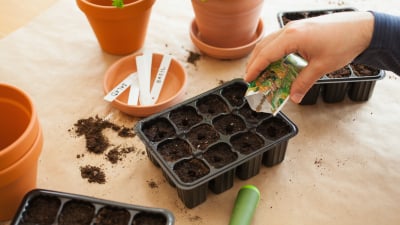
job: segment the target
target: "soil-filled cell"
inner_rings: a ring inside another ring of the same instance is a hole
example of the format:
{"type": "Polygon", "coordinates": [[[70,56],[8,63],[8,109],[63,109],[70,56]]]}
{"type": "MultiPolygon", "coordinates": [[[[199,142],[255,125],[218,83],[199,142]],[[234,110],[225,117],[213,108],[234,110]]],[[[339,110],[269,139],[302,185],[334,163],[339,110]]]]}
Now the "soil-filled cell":
{"type": "Polygon", "coordinates": [[[175,135],[175,130],[173,126],[167,119],[161,118],[149,122],[143,125],[142,130],[145,135],[150,141],[155,142],[171,137],[175,135]]]}
{"type": "Polygon", "coordinates": [[[307,17],[307,14],[302,12],[289,12],[282,15],[282,21],[283,25],[285,25],[291,21],[296,20],[303,19],[307,17]]]}
{"type": "Polygon", "coordinates": [[[220,168],[230,163],[235,161],[238,157],[238,155],[232,151],[230,146],[228,144],[224,143],[217,143],[209,148],[203,155],[203,156],[209,164],[216,168],[220,168]]]}
{"type": "Polygon", "coordinates": [[[291,131],[291,127],[282,119],[277,117],[273,117],[266,120],[257,127],[256,131],[266,138],[267,139],[272,140],[276,140],[290,133],[291,131]]]}
{"type": "Polygon", "coordinates": [[[61,202],[58,198],[47,196],[37,196],[30,201],[23,216],[23,220],[25,224],[36,224],[49,225],[54,223],[55,222],[58,211],[61,204],[61,202]]]}
{"type": "Polygon", "coordinates": [[[168,140],[162,143],[161,142],[157,148],[157,151],[161,154],[165,161],[172,162],[185,157],[191,156],[192,152],[191,147],[187,142],[181,139],[171,139],[173,140],[168,140]]]}
{"type": "Polygon", "coordinates": [[[195,148],[203,150],[207,148],[208,146],[217,141],[220,137],[218,133],[211,125],[207,124],[202,124],[200,125],[195,127],[187,134],[187,138],[189,141],[195,148]]]}
{"type": "Polygon", "coordinates": [[[246,121],[252,123],[257,123],[264,119],[272,115],[268,113],[259,112],[255,112],[257,111],[252,110],[248,104],[247,102],[239,111],[241,115],[245,118],[246,118],[246,121]]]}
{"type": "Polygon", "coordinates": [[[176,126],[180,129],[185,130],[200,122],[203,118],[196,112],[195,108],[188,106],[183,106],[181,107],[176,109],[172,111],[171,112],[169,117],[176,126]]]}
{"type": "Polygon", "coordinates": [[[346,67],[343,67],[337,70],[327,74],[326,76],[330,78],[343,78],[350,77],[351,75],[351,71],[349,67],[348,66],[344,66],[346,67]]]}
{"type": "Polygon", "coordinates": [[[230,135],[235,133],[239,131],[243,131],[246,127],[246,125],[242,118],[239,116],[231,114],[226,114],[228,115],[223,115],[218,117],[214,119],[213,124],[216,130],[225,135],[230,135]]]}
{"type": "Polygon", "coordinates": [[[108,207],[105,207],[101,208],[96,216],[94,225],[128,225],[130,217],[130,213],[126,210],[121,208],[108,207]]]}
{"type": "Polygon", "coordinates": [[[379,74],[380,72],[380,70],[363,64],[358,64],[352,63],[350,65],[353,71],[356,76],[375,76],[379,74]]]}
{"type": "Polygon", "coordinates": [[[204,114],[213,116],[218,114],[225,113],[229,111],[229,109],[226,103],[220,96],[211,94],[213,95],[208,95],[198,100],[197,105],[199,111],[204,114]]]}
{"type": "Polygon", "coordinates": [[[263,139],[261,137],[254,133],[250,132],[244,132],[246,133],[241,133],[233,136],[230,141],[234,149],[238,151],[243,154],[249,154],[257,150],[262,147],[263,147],[264,143],[263,139]]]}
{"type": "Polygon", "coordinates": [[[208,167],[204,162],[199,159],[194,158],[194,159],[187,160],[183,160],[179,162],[174,166],[173,171],[177,174],[181,181],[188,183],[192,182],[198,179],[207,175],[210,171],[208,167]]]}
{"type": "Polygon", "coordinates": [[[94,216],[95,211],[95,207],[91,204],[86,202],[76,201],[72,200],[72,201],[67,202],[63,207],[59,217],[59,224],[62,225],[89,225],[91,222],[94,216]]]}
{"type": "Polygon", "coordinates": [[[167,221],[164,215],[160,214],[152,213],[146,213],[142,212],[135,215],[132,222],[132,225],[165,225],[167,221]]]}
{"type": "Polygon", "coordinates": [[[228,101],[231,105],[236,107],[242,105],[244,101],[244,98],[243,98],[247,89],[247,86],[243,84],[236,83],[236,84],[229,86],[223,89],[222,94],[228,101]]]}

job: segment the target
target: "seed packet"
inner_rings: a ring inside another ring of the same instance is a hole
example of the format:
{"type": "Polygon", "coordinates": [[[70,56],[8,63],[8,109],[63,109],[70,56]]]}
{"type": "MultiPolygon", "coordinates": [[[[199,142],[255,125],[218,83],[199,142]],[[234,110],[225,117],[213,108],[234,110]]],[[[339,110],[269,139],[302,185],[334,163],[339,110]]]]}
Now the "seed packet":
{"type": "Polygon", "coordinates": [[[277,61],[272,63],[260,73],[256,79],[249,83],[245,96],[252,110],[259,112],[271,113],[275,116],[281,109],[289,99],[291,85],[298,74],[307,64],[307,62],[296,54],[291,54],[277,61]]]}

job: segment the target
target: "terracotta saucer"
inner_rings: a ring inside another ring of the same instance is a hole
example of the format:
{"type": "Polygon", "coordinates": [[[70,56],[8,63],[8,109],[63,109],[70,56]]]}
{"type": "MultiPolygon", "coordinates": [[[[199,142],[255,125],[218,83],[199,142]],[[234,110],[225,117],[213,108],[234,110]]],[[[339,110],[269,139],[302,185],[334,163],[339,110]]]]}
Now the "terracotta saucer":
{"type": "Polygon", "coordinates": [[[198,35],[199,31],[196,23],[194,18],[191,23],[190,30],[190,37],[193,43],[203,54],[219,59],[237,59],[242,58],[248,55],[254,48],[257,43],[262,39],[264,32],[264,25],[262,19],[259,20],[258,26],[256,32],[256,38],[251,42],[245,45],[232,48],[223,48],[209,45],[201,40],[198,35]]]}
{"type": "MultiPolygon", "coordinates": [[[[111,103],[112,106],[127,114],[132,115],[130,116],[145,117],[157,113],[180,102],[184,96],[184,92],[187,80],[187,75],[184,68],[178,60],[172,58],[159,98],[153,105],[141,105],[139,101],[139,105],[128,105],[129,88],[120,95],[113,101],[111,103]]],[[[103,84],[103,89],[105,94],[109,93],[113,88],[132,73],[138,71],[135,62],[137,56],[142,55],[141,53],[123,57],[110,66],[110,67],[105,74],[103,84]]],[[[152,60],[153,62],[151,70],[151,81],[152,85],[156,78],[158,69],[162,61],[163,55],[158,53],[153,53],[152,60]]]]}

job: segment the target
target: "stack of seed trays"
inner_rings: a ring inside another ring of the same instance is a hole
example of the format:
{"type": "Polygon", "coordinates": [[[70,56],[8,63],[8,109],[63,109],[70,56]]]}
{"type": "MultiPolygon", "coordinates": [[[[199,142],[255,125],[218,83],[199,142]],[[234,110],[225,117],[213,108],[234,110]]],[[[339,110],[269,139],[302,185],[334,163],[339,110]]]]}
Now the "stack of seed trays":
{"type": "Polygon", "coordinates": [[[206,92],[185,101],[173,107],[139,121],[136,125],[135,130],[145,145],[149,159],[157,166],[161,168],[163,174],[171,185],[176,187],[179,197],[188,209],[205,202],[209,188],[213,193],[220,194],[233,186],[235,177],[246,180],[258,174],[262,165],[269,167],[281,163],[284,159],[289,139],[295,136],[298,131],[297,126],[281,112],[274,116],[272,114],[252,111],[244,97],[248,84],[241,79],[234,79],[206,92]]]}
{"type": "MultiPolygon", "coordinates": [[[[302,101],[299,103],[302,105],[312,105],[316,103],[320,94],[324,102],[330,103],[334,103],[343,101],[347,94],[350,100],[357,102],[361,102],[369,100],[372,95],[377,80],[383,79],[385,75],[385,71],[361,64],[350,63],[350,64],[336,71],[325,75],[318,80],[306,94],[302,101]]],[[[291,21],[303,19],[317,16],[340,12],[355,11],[355,8],[336,8],[332,9],[309,10],[299,11],[290,11],[278,13],[278,21],[281,28],[291,21]]]]}
{"type": "Polygon", "coordinates": [[[80,195],[40,189],[34,189],[26,194],[11,224],[12,225],[49,225],[53,224],[64,225],[145,225],[151,224],[154,225],[174,225],[174,215],[168,210],[164,209],[139,206],[100,199],[80,195]]]}

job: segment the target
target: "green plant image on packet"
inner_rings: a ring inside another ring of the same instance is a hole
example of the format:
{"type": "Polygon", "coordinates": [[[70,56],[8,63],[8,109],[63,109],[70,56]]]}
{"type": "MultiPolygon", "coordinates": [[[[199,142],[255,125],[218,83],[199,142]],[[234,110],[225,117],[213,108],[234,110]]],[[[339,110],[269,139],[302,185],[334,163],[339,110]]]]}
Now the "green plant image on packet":
{"type": "Polygon", "coordinates": [[[256,79],[249,83],[245,96],[252,110],[259,112],[271,113],[275,116],[281,109],[288,100],[292,83],[299,73],[307,64],[305,60],[298,56],[293,54],[286,56],[286,57],[272,63],[260,73],[256,79]]]}

